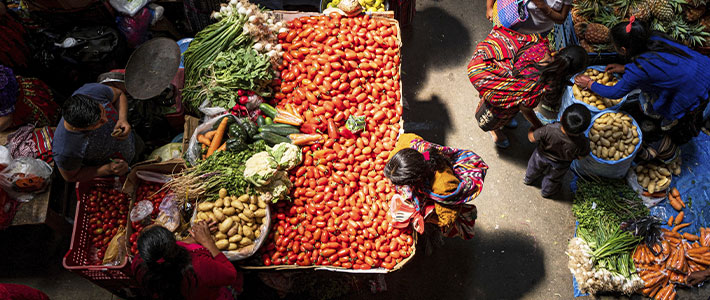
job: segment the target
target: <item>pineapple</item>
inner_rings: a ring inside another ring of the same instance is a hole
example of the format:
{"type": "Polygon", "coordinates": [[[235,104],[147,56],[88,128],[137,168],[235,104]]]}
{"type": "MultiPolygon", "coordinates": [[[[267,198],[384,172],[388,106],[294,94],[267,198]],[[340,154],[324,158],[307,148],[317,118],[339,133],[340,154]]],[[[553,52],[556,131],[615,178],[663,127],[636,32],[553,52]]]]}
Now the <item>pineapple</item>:
{"type": "Polygon", "coordinates": [[[580,46],[582,46],[588,53],[592,53],[595,52],[592,46],[585,40],[581,40],[580,42],[580,46]]]}
{"type": "Polygon", "coordinates": [[[631,0],[616,0],[615,2],[611,3],[613,10],[614,15],[618,16],[619,17],[625,17],[628,13],[630,8],[631,0]]]}
{"type": "Polygon", "coordinates": [[[704,15],[700,20],[699,24],[703,26],[704,26],[704,31],[706,32],[710,32],[710,15],[704,15]]]}
{"type": "Polygon", "coordinates": [[[690,25],[688,34],[689,36],[689,45],[692,47],[701,47],[706,44],[706,40],[710,37],[710,33],[706,32],[706,27],[701,24],[690,25]]]}
{"type": "Polygon", "coordinates": [[[642,2],[640,3],[633,3],[629,8],[628,13],[628,17],[635,16],[636,19],[644,21],[648,21],[650,19],[651,15],[650,6],[647,5],[647,3],[642,2]]]}
{"type": "Polygon", "coordinates": [[[587,41],[594,44],[607,43],[609,40],[609,32],[610,32],[609,28],[601,24],[597,23],[591,23],[587,25],[584,36],[587,41]]]}
{"type": "Polygon", "coordinates": [[[706,10],[706,6],[703,4],[697,5],[699,6],[694,6],[690,4],[686,5],[682,5],[682,8],[685,20],[689,22],[694,22],[698,20],[704,14],[706,10]]]}
{"type": "Polygon", "coordinates": [[[669,21],[673,19],[675,10],[677,10],[678,6],[678,2],[683,0],[653,0],[653,4],[651,7],[651,11],[654,17],[655,17],[661,21],[669,21]]]}
{"type": "Polygon", "coordinates": [[[574,26],[575,35],[581,39],[582,37],[583,39],[588,23],[575,23],[574,26]]]}

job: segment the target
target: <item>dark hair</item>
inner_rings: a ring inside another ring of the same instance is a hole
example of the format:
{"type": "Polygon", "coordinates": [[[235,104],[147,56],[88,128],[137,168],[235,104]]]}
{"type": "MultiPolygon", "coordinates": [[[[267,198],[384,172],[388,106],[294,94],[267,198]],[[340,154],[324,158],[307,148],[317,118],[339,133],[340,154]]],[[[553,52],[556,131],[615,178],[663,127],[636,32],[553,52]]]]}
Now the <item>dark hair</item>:
{"type": "Polygon", "coordinates": [[[191,278],[191,285],[196,285],[196,277],[193,270],[190,254],[186,249],[178,245],[172,232],[161,226],[153,226],[142,231],[137,241],[137,245],[140,256],[143,261],[141,265],[146,271],[142,279],[142,285],[144,289],[150,297],[158,296],[158,299],[184,299],[181,291],[183,280],[186,276],[191,278]]]}
{"type": "Polygon", "coordinates": [[[424,188],[432,179],[436,171],[441,170],[447,167],[451,167],[451,163],[448,158],[439,153],[437,149],[431,148],[428,150],[429,156],[429,160],[425,160],[424,155],[415,149],[406,148],[397,152],[387,163],[384,169],[385,176],[396,185],[409,185],[420,188],[424,188]]]}
{"type": "Polygon", "coordinates": [[[557,107],[561,101],[561,97],[566,86],[571,84],[570,80],[573,75],[582,71],[588,65],[588,55],[584,47],[573,45],[562,49],[553,56],[551,61],[545,64],[533,63],[522,68],[522,70],[515,70],[514,75],[518,76],[518,73],[528,67],[538,70],[523,77],[531,77],[538,76],[537,84],[547,85],[549,88],[543,97],[543,103],[552,107],[557,107]]]}
{"type": "Polygon", "coordinates": [[[72,96],[67,100],[65,102],[62,109],[63,116],[66,122],[75,127],[80,128],[87,128],[97,123],[101,117],[101,109],[99,103],[88,96],[78,94],[72,96]]]}
{"type": "MultiPolygon", "coordinates": [[[[646,72],[637,60],[640,58],[638,56],[644,53],[652,53],[665,62],[669,62],[658,54],[659,52],[666,53],[690,59],[690,55],[684,51],[665,42],[657,39],[651,39],[654,35],[673,42],[672,38],[660,32],[651,31],[645,22],[636,19],[631,25],[631,29],[628,33],[626,30],[629,22],[625,21],[617,24],[611,28],[610,33],[611,40],[617,49],[623,47],[627,50],[625,56],[638,67],[646,72]]],[[[640,59],[648,61],[645,57],[640,59]]]]}
{"type": "Polygon", "coordinates": [[[561,123],[563,128],[567,134],[575,135],[579,134],[583,132],[589,127],[591,120],[591,114],[588,108],[582,104],[578,103],[575,103],[566,108],[563,113],[561,117],[561,123]]]}

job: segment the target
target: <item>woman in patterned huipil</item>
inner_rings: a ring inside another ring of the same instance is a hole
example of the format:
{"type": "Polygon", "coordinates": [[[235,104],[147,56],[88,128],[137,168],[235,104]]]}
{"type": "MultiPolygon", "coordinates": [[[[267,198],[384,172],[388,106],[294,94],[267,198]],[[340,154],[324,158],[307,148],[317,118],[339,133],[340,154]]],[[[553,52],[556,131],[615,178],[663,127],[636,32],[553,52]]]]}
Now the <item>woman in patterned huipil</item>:
{"type": "Polygon", "coordinates": [[[0,65],[0,131],[21,126],[25,124],[33,124],[37,127],[50,126],[55,126],[59,120],[60,114],[60,106],[54,102],[51,90],[45,83],[36,78],[16,76],[10,68],[0,65]]]}
{"type": "Polygon", "coordinates": [[[424,230],[424,221],[437,225],[445,236],[450,237],[458,236],[464,239],[472,239],[477,211],[473,201],[482,190],[484,178],[488,167],[479,156],[471,151],[442,146],[425,141],[415,134],[402,134],[398,140],[395,149],[391,152],[384,170],[385,176],[395,185],[398,192],[390,203],[393,226],[402,228],[411,225],[421,234],[424,230]]]}
{"type": "Polygon", "coordinates": [[[480,128],[490,132],[496,145],[501,148],[508,148],[509,142],[502,130],[504,126],[515,127],[514,116],[520,111],[531,124],[534,129],[543,126],[533,110],[543,98],[549,101],[548,107],[555,110],[560,102],[563,89],[571,76],[586,67],[587,55],[583,48],[574,45],[560,50],[558,54],[553,56],[547,46],[548,41],[537,34],[522,34],[497,25],[486,38],[478,44],[467,69],[470,80],[478,92],[481,100],[475,114],[476,119],[480,128]]]}

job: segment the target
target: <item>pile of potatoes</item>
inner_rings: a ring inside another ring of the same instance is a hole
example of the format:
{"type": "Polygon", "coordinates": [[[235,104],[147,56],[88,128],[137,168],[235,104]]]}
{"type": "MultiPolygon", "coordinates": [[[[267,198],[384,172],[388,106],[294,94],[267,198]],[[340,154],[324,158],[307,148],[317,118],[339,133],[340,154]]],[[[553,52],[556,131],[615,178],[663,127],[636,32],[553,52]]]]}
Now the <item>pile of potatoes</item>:
{"type": "MultiPolygon", "coordinates": [[[[573,93],[575,98],[584,102],[601,110],[617,105],[622,99],[610,99],[602,97],[590,91],[582,90],[575,84],[573,87],[573,93]]],[[[593,69],[587,69],[583,74],[591,77],[595,81],[600,84],[611,86],[615,85],[618,81],[612,73],[603,72],[593,69]]]]}
{"type": "Polygon", "coordinates": [[[219,190],[219,199],[213,202],[203,202],[198,205],[195,221],[203,220],[210,221],[214,221],[218,223],[218,230],[213,235],[217,248],[224,251],[240,250],[246,247],[254,245],[255,241],[265,233],[261,231],[261,225],[267,223],[267,204],[256,196],[242,195],[238,197],[232,196],[228,196],[226,189],[219,190]]]}
{"type": "Polygon", "coordinates": [[[679,176],[681,172],[681,160],[679,156],[669,164],[658,163],[649,163],[636,166],[635,171],[637,175],[637,180],[640,185],[650,193],[653,193],[666,190],[670,185],[673,175],[679,176]]]}
{"type": "Polygon", "coordinates": [[[623,113],[618,112],[616,113],[606,113],[596,119],[589,132],[590,147],[593,155],[599,158],[607,160],[620,160],[632,154],[636,146],[640,141],[637,130],[631,117],[623,113]]]}

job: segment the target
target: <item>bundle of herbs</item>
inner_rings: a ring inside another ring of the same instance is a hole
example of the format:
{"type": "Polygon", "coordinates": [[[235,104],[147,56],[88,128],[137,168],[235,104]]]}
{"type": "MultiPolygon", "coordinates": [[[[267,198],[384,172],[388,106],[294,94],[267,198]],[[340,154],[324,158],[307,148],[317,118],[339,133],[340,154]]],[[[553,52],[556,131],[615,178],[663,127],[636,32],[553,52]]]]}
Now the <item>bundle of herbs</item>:
{"type": "Polygon", "coordinates": [[[230,195],[242,195],[251,192],[249,183],[243,177],[246,161],[255,154],[266,150],[266,144],[261,140],[247,146],[247,149],[239,152],[223,151],[216,152],[198,165],[187,169],[176,175],[176,177],[166,185],[176,194],[181,201],[192,202],[198,199],[204,199],[208,201],[219,199],[219,190],[224,187],[230,195]]]}
{"type": "Polygon", "coordinates": [[[251,48],[241,48],[234,50],[230,50],[219,53],[212,64],[208,68],[207,75],[200,79],[200,95],[206,95],[212,107],[221,107],[228,109],[239,103],[239,97],[238,90],[246,90],[253,91],[262,96],[270,96],[273,90],[268,86],[275,75],[269,58],[265,55],[261,55],[251,48]]]}
{"type": "Polygon", "coordinates": [[[625,221],[641,219],[649,214],[649,211],[637,194],[623,180],[596,180],[594,181],[581,179],[577,181],[577,190],[574,196],[573,205],[573,211],[579,224],[578,228],[583,228],[593,232],[602,224],[611,224],[618,227],[625,221]]]}

